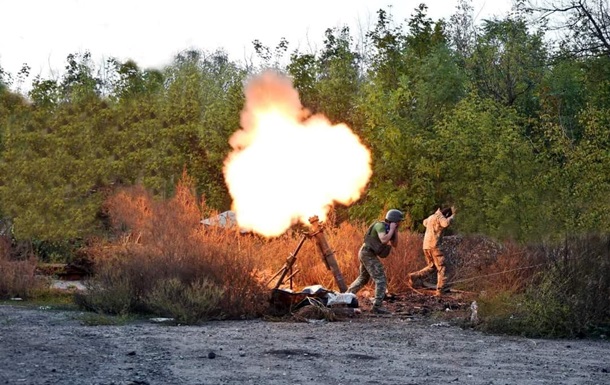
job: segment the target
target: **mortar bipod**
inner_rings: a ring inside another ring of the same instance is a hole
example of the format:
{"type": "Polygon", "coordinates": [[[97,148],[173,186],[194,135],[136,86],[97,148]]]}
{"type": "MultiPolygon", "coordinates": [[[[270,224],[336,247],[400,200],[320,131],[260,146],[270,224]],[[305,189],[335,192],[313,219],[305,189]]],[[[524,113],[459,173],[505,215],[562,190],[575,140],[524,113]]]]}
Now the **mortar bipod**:
{"type": "Polygon", "coordinates": [[[271,278],[268,282],[268,286],[279,274],[279,279],[275,285],[274,289],[278,289],[284,282],[285,278],[289,280],[289,286],[292,291],[293,286],[293,282],[292,278],[298,273],[298,269],[294,271],[293,270],[294,263],[296,262],[296,257],[306,239],[310,236],[306,233],[301,239],[296,248],[289,256],[281,269],[276,272],[271,278]]]}

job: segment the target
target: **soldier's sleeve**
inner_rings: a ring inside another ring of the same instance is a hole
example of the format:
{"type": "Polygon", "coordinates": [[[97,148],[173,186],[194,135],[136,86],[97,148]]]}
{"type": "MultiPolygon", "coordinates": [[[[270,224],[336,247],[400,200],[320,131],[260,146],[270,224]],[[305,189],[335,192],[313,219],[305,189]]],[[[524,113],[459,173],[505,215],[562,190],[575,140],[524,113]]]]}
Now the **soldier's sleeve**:
{"type": "Polygon", "coordinates": [[[376,233],[379,238],[386,233],[385,230],[385,224],[382,222],[378,222],[374,225],[373,230],[373,232],[376,233]]]}
{"type": "Polygon", "coordinates": [[[443,228],[445,228],[449,227],[452,222],[453,218],[453,216],[446,218],[442,215],[439,218],[439,222],[443,228]]]}

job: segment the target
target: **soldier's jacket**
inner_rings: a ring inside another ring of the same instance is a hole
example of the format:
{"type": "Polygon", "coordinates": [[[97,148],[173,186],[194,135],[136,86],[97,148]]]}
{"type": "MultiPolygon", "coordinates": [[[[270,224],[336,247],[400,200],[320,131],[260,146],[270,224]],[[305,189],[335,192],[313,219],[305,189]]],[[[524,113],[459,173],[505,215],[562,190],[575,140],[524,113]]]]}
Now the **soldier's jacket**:
{"type": "Polygon", "coordinates": [[[453,216],[446,218],[442,213],[440,209],[437,209],[437,211],[424,220],[423,223],[426,228],[423,243],[423,249],[432,249],[440,247],[440,244],[442,237],[443,230],[451,224],[453,220],[453,216]]]}

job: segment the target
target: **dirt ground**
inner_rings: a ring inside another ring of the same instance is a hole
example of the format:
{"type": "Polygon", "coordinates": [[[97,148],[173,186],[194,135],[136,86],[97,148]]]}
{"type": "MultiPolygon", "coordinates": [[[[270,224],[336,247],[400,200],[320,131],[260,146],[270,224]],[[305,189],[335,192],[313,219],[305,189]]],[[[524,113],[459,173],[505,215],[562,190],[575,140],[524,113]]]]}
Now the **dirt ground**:
{"type": "Polygon", "coordinates": [[[390,297],[387,305],[395,313],[388,316],[373,316],[365,303],[361,303],[362,313],[336,322],[310,319],[304,322],[259,320],[210,322],[197,326],[172,326],[144,320],[117,326],[85,326],[83,313],[42,307],[35,308],[15,305],[0,305],[0,384],[124,385],[207,384],[516,384],[524,385],[545,384],[610,384],[610,342],[601,340],[546,340],[486,335],[471,329],[454,326],[438,315],[453,313],[467,317],[470,303],[465,296],[458,293],[440,299],[414,292],[390,297]]]}

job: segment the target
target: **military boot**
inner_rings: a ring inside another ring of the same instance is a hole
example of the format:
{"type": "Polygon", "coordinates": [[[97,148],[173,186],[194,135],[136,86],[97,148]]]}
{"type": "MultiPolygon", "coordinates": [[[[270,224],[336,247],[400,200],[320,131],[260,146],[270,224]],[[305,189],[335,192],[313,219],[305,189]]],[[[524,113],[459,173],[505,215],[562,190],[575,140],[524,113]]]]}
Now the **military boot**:
{"type": "Polygon", "coordinates": [[[450,289],[446,287],[444,288],[437,289],[434,295],[437,297],[440,297],[446,294],[450,293],[450,289]]]}
{"type": "Polygon", "coordinates": [[[414,275],[413,274],[409,274],[407,278],[407,285],[412,288],[419,288],[423,287],[423,283],[421,278],[414,277],[414,275]]]}
{"type": "Polygon", "coordinates": [[[372,313],[379,314],[391,314],[391,312],[386,308],[380,305],[374,305],[371,310],[372,313]]]}

